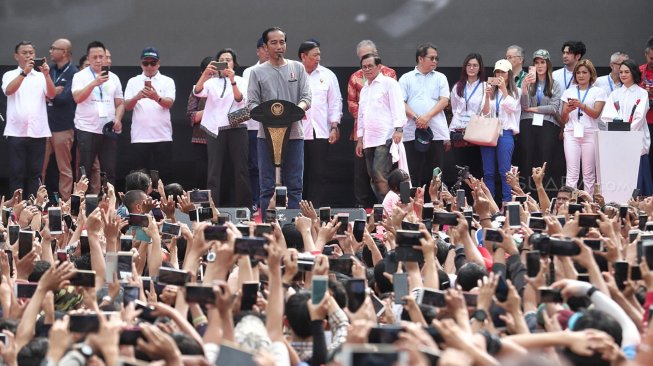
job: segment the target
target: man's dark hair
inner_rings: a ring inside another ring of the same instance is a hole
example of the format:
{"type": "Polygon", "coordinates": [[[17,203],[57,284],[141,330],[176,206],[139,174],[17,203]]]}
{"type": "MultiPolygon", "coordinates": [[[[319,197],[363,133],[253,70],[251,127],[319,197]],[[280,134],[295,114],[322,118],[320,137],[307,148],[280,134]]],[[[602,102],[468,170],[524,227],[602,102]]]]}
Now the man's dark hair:
{"type": "Polygon", "coordinates": [[[360,60],[360,64],[362,68],[362,62],[367,59],[369,58],[373,58],[375,66],[381,65],[382,61],[380,57],[372,53],[368,53],[368,54],[363,55],[360,60]]]}
{"type": "Polygon", "coordinates": [[[239,66],[238,62],[237,61],[237,56],[236,51],[231,48],[225,48],[218,51],[215,58],[216,61],[219,60],[220,56],[226,53],[232,54],[231,55],[233,60],[234,68],[234,69],[239,66]]]}
{"type": "Polygon", "coordinates": [[[267,44],[268,40],[268,34],[271,32],[278,31],[284,34],[284,39],[287,43],[287,36],[285,31],[284,31],[279,27],[273,27],[266,29],[262,34],[262,38],[265,44],[267,44]]]}
{"type": "Polygon", "coordinates": [[[400,188],[400,183],[404,181],[410,181],[410,177],[403,169],[397,168],[390,172],[387,179],[389,189],[395,192],[399,192],[400,188]]]}
{"type": "Polygon", "coordinates": [[[377,289],[380,294],[393,291],[393,285],[383,274],[385,271],[385,261],[379,261],[374,267],[374,278],[377,285],[377,289]]]}
{"type": "Polygon", "coordinates": [[[182,195],[184,190],[182,185],[178,183],[171,183],[165,186],[164,187],[164,192],[166,196],[166,197],[172,195],[175,202],[177,202],[178,198],[178,197],[182,195]]]}
{"type": "Polygon", "coordinates": [[[131,213],[135,213],[135,210],[133,209],[134,205],[145,199],[147,197],[144,191],[140,190],[131,190],[124,194],[123,201],[124,204],[131,213]]]}
{"type": "Polygon", "coordinates": [[[312,50],[316,48],[319,48],[319,44],[313,41],[305,41],[299,46],[298,53],[298,57],[301,61],[301,56],[302,54],[306,54],[312,50]]]}
{"type": "Polygon", "coordinates": [[[301,338],[307,338],[311,336],[310,326],[311,322],[310,315],[308,309],[307,302],[311,297],[310,293],[306,291],[301,291],[291,296],[287,301],[285,307],[285,315],[288,321],[289,326],[296,335],[301,338]]]}
{"type": "Polygon", "coordinates": [[[347,297],[346,290],[342,282],[336,281],[329,279],[328,284],[329,289],[331,294],[341,309],[345,308],[347,304],[347,297]]]}
{"type": "Polygon", "coordinates": [[[646,44],[645,53],[647,53],[652,50],[653,50],[653,36],[651,36],[648,40],[646,44]]]}
{"type": "MultiPolygon", "coordinates": [[[[365,266],[369,268],[373,266],[373,262],[372,253],[369,248],[365,245],[362,250],[361,253],[361,259],[365,264],[365,266]]],[[[387,252],[387,247],[377,239],[373,238],[374,243],[379,250],[382,257],[384,257],[387,252]]]]}
{"type": "Polygon", "coordinates": [[[586,48],[585,44],[581,41],[568,41],[563,44],[561,51],[562,53],[566,47],[569,47],[569,52],[575,55],[580,55],[580,59],[584,56],[586,52],[586,48]]]}
{"type": "Polygon", "coordinates": [[[81,56],[79,60],[78,67],[80,69],[82,68],[84,64],[87,60],[88,56],[85,54],[81,56]]]}
{"type": "Polygon", "coordinates": [[[436,238],[436,246],[437,251],[436,253],[436,257],[440,265],[444,265],[445,262],[448,255],[449,249],[451,245],[440,238],[436,238]]]}
{"type": "Polygon", "coordinates": [[[416,51],[416,62],[419,62],[419,57],[426,57],[427,54],[429,49],[434,49],[437,53],[437,47],[434,45],[430,43],[427,43],[419,45],[416,51]]]}
{"type": "Polygon", "coordinates": [[[642,74],[634,60],[633,60],[627,59],[629,60],[625,60],[620,64],[623,66],[627,66],[630,71],[633,77],[634,83],[636,85],[641,83],[642,78],[642,74]]]}
{"type": "Polygon", "coordinates": [[[15,53],[17,54],[19,49],[21,46],[25,46],[29,45],[33,47],[33,45],[31,41],[27,41],[23,40],[24,41],[20,41],[15,47],[15,53]]]}
{"type": "Polygon", "coordinates": [[[0,332],[4,330],[8,330],[15,334],[18,325],[18,321],[9,319],[0,319],[0,332]]]}
{"type": "Polygon", "coordinates": [[[49,343],[47,338],[42,337],[38,337],[33,339],[28,343],[20,349],[17,355],[17,364],[23,366],[40,366],[46,355],[48,350],[49,343]]]}
{"type": "Polygon", "coordinates": [[[28,277],[28,281],[31,282],[38,282],[42,276],[46,271],[50,269],[51,265],[50,263],[42,260],[41,260],[34,262],[34,266],[32,271],[28,277]]]}
{"type": "Polygon", "coordinates": [[[206,68],[210,63],[210,62],[215,60],[214,57],[210,56],[206,56],[208,57],[203,58],[200,64],[200,74],[202,74],[206,68]]]}
{"type": "Polygon", "coordinates": [[[566,193],[573,194],[574,190],[574,188],[569,186],[562,186],[558,191],[558,193],[566,193]]]}
{"type": "Polygon", "coordinates": [[[181,332],[172,332],[171,336],[175,342],[179,350],[182,355],[199,355],[204,356],[204,352],[202,346],[193,338],[189,335],[185,333],[181,332]]]}
{"type": "Polygon", "coordinates": [[[488,275],[487,269],[479,264],[473,262],[469,262],[461,266],[457,274],[456,283],[458,285],[460,285],[463,291],[469,291],[477,286],[477,281],[488,275]]]}
{"type": "Polygon", "coordinates": [[[73,259],[73,263],[74,263],[76,269],[83,270],[92,270],[91,261],[91,257],[90,253],[84,253],[78,257],[74,257],[73,259]]]}
{"type": "Polygon", "coordinates": [[[152,183],[150,178],[145,172],[141,171],[134,171],[130,173],[125,177],[125,191],[138,190],[145,192],[147,192],[152,183]]]}
{"type": "MultiPolygon", "coordinates": [[[[616,344],[620,346],[623,337],[622,332],[622,328],[615,318],[609,313],[599,310],[594,309],[582,312],[580,316],[573,325],[571,331],[579,331],[587,329],[594,329],[602,331],[611,336],[616,344]]],[[[567,347],[561,353],[566,356],[572,365],[609,366],[611,363],[602,359],[602,353],[596,352],[591,356],[581,356],[576,354],[567,347]]]]}
{"type": "Polygon", "coordinates": [[[86,52],[87,56],[91,48],[101,48],[106,51],[106,47],[105,46],[102,42],[98,41],[91,41],[87,46],[86,52]]]}

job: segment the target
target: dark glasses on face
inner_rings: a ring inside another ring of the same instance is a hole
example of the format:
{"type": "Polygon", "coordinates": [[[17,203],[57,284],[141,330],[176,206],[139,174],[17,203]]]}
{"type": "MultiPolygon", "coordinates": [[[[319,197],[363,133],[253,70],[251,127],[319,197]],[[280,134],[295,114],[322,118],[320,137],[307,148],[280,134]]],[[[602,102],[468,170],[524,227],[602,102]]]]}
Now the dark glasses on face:
{"type": "Polygon", "coordinates": [[[156,66],[158,63],[158,61],[142,61],[142,66],[156,66]]]}

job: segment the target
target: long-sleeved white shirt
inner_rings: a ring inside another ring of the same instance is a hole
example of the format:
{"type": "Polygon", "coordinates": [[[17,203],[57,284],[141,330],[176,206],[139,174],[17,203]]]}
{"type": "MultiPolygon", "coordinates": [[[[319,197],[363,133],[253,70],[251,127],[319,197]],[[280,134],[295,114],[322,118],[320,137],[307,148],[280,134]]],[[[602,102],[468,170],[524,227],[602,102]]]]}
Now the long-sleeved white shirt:
{"type": "MultiPolygon", "coordinates": [[[[509,94],[504,96],[500,90],[498,90],[494,98],[489,99],[489,117],[497,117],[501,122],[503,130],[512,130],[514,135],[519,134],[521,109],[521,105],[520,101],[521,95],[521,89],[517,89],[515,98],[509,94]],[[498,114],[497,111],[497,102],[496,98],[499,98],[498,105],[498,114]]],[[[485,102],[485,95],[483,101],[483,110],[485,102]]]]}
{"type": "Polygon", "coordinates": [[[335,122],[340,123],[342,115],[342,98],[337,78],[335,74],[330,70],[318,64],[316,69],[308,75],[308,79],[310,86],[312,95],[311,108],[306,113],[306,118],[303,122],[304,136],[304,140],[313,140],[315,132],[315,138],[320,139],[328,139],[330,130],[331,123],[335,122]]]}
{"type": "MultiPolygon", "coordinates": [[[[212,78],[206,81],[203,88],[199,93],[194,93],[198,97],[203,97],[207,98],[205,107],[201,122],[202,126],[212,133],[217,136],[221,127],[229,126],[227,114],[242,108],[246,107],[246,83],[243,78],[235,75],[234,79],[243,98],[240,102],[235,102],[234,97],[233,88],[228,78],[212,78]]],[[[192,89],[195,90],[195,85],[192,89]]]]}
{"type": "Polygon", "coordinates": [[[391,138],[395,128],[403,127],[407,120],[401,88],[396,80],[380,73],[371,81],[367,80],[360,94],[358,115],[357,138],[363,138],[363,148],[374,147],[384,145],[387,140],[391,138]]]}
{"type": "Polygon", "coordinates": [[[628,88],[624,86],[616,89],[611,93],[607,99],[600,118],[603,122],[610,123],[617,117],[630,124],[631,131],[638,131],[642,133],[642,148],[641,155],[648,154],[650,146],[650,136],[648,128],[646,125],[646,115],[649,108],[648,98],[648,94],[646,90],[637,85],[633,85],[628,88]]]}
{"type": "Polygon", "coordinates": [[[452,112],[452,119],[449,128],[451,130],[466,128],[469,120],[469,115],[482,115],[482,106],[484,99],[484,91],[487,84],[478,79],[473,83],[465,82],[462,97],[457,94],[456,84],[452,89],[450,95],[450,100],[452,112]]]}

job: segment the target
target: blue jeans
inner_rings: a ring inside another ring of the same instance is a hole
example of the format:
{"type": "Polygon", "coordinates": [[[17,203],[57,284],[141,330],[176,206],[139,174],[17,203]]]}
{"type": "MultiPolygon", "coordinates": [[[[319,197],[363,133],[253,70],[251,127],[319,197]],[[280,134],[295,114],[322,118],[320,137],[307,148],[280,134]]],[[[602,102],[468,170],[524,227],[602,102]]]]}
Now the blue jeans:
{"type": "Polygon", "coordinates": [[[257,143],[257,136],[258,130],[248,130],[249,154],[249,160],[248,164],[249,168],[249,173],[250,185],[252,192],[252,204],[258,205],[260,192],[259,183],[258,156],[257,152],[258,148],[257,143]]]}
{"type": "Polygon", "coordinates": [[[515,145],[512,130],[503,130],[503,134],[499,136],[498,142],[496,147],[480,147],[483,166],[484,181],[491,193],[496,199],[495,188],[496,162],[498,159],[498,167],[501,178],[502,186],[502,201],[512,201],[511,189],[506,180],[506,173],[510,171],[513,151],[515,145]]]}
{"type": "MultiPolygon", "coordinates": [[[[304,140],[288,140],[284,150],[284,159],[281,169],[281,176],[282,184],[287,187],[288,203],[287,208],[299,209],[299,203],[302,198],[304,161],[304,140]]],[[[275,186],[275,167],[265,139],[258,138],[257,144],[258,150],[258,155],[260,190],[260,202],[262,210],[263,220],[265,220],[265,211],[274,192],[275,186]]]]}

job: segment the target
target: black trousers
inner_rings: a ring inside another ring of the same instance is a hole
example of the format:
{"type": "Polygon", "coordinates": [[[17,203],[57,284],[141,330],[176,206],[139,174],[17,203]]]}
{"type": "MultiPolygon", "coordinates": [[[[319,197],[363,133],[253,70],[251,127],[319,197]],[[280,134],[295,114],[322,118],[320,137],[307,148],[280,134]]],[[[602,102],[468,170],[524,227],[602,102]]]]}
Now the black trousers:
{"type": "Polygon", "coordinates": [[[410,141],[404,142],[408,167],[410,171],[411,182],[413,187],[418,187],[427,185],[427,190],[432,178],[433,170],[436,166],[444,170],[444,148],[443,141],[439,140],[430,142],[428,151],[424,152],[418,152],[415,148],[415,141],[410,141]]]}
{"type": "Polygon", "coordinates": [[[246,207],[250,208],[252,202],[248,166],[248,134],[246,128],[235,128],[220,131],[216,138],[207,135],[207,151],[208,155],[207,176],[207,188],[211,190],[212,197],[217,207],[246,207]],[[224,182],[227,185],[232,185],[234,194],[230,199],[223,202],[220,201],[220,193],[224,182]],[[223,174],[227,164],[233,165],[233,176],[228,176],[223,174]]]}
{"type": "MultiPolygon", "coordinates": [[[[169,168],[172,162],[172,151],[173,145],[172,141],[166,141],[162,142],[142,143],[132,143],[132,155],[134,158],[133,166],[132,170],[140,170],[144,169],[148,171],[153,170],[159,171],[160,178],[163,182],[167,182],[171,179],[173,179],[169,168]]],[[[153,181],[153,188],[155,188],[157,183],[153,181]]]]}
{"type": "Polygon", "coordinates": [[[329,146],[328,139],[304,140],[304,158],[303,199],[311,201],[316,208],[322,205],[326,186],[325,182],[328,151],[329,146]]]}
{"type": "MultiPolygon", "coordinates": [[[[97,156],[99,159],[101,171],[106,172],[107,178],[110,183],[115,184],[116,172],[116,152],[117,140],[108,137],[102,134],[98,134],[80,130],[76,130],[76,137],[80,155],[79,158],[79,165],[85,168],[86,174],[90,175],[92,171],[92,166],[97,156]]],[[[90,192],[97,193],[100,191],[100,186],[95,186],[89,176],[91,183],[90,192]]]]}
{"type": "Polygon", "coordinates": [[[9,174],[10,176],[9,180],[10,196],[17,189],[23,189],[23,198],[27,197],[31,194],[36,195],[38,188],[45,154],[46,138],[15,137],[7,136],[8,150],[8,157],[10,170],[9,174]]]}
{"type": "Polygon", "coordinates": [[[560,138],[561,127],[545,120],[543,126],[532,126],[532,119],[525,119],[520,121],[519,148],[513,156],[518,156],[518,165],[520,173],[520,183],[524,192],[535,194],[536,188],[532,178],[532,168],[542,166],[545,161],[547,165],[543,184],[549,196],[557,194],[558,189],[564,185],[564,176],[566,173],[566,162],[564,156],[564,149],[563,142],[560,138]],[[527,134],[523,134],[524,129],[527,134]]]}

